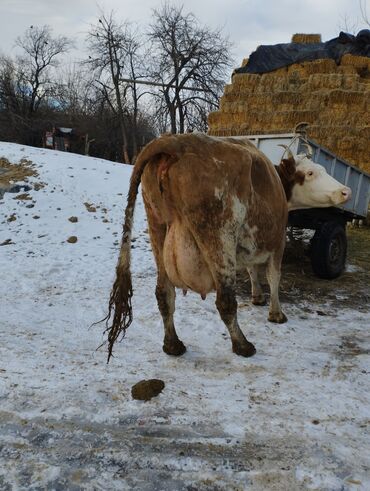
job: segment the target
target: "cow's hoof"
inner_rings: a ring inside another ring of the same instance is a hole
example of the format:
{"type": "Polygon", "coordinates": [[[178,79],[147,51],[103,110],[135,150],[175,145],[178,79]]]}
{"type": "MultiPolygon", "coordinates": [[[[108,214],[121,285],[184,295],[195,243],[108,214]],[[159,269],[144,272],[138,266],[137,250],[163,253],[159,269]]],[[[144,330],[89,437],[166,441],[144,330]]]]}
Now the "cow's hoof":
{"type": "Polygon", "coordinates": [[[256,353],[256,349],[254,345],[251,343],[247,341],[246,341],[242,343],[238,342],[234,342],[232,345],[232,349],[234,353],[240,356],[246,357],[250,357],[254,355],[256,353]]]}
{"type": "Polygon", "coordinates": [[[186,346],[179,340],[170,343],[168,342],[164,342],[163,347],[163,351],[167,354],[173,356],[179,356],[183,355],[186,351],[186,346]]]}
{"type": "Polygon", "coordinates": [[[277,323],[281,324],[287,322],[287,318],[283,312],[278,312],[276,313],[269,313],[268,319],[270,322],[277,323]]]}
{"type": "Polygon", "coordinates": [[[252,296],[252,303],[253,305],[262,306],[266,305],[266,299],[265,295],[261,294],[262,295],[258,295],[252,296]]]}

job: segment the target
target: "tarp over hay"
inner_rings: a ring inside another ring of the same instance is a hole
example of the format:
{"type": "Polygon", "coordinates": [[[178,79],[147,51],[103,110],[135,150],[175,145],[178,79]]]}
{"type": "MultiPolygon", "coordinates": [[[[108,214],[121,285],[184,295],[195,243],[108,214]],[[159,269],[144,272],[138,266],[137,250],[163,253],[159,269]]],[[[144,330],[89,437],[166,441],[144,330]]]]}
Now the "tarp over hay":
{"type": "Polygon", "coordinates": [[[263,45],[258,47],[256,51],[252,53],[246,66],[236,69],[236,73],[264,73],[297,63],[301,63],[305,61],[312,61],[320,59],[332,59],[339,65],[343,56],[347,54],[370,57],[370,30],[364,28],[356,36],[343,32],[340,33],[338,37],[326,42],[321,42],[321,36],[318,36],[319,42],[300,42],[293,38],[291,43],[272,45],[263,45]]]}
{"type": "MultiPolygon", "coordinates": [[[[249,73],[245,71],[234,72],[231,84],[225,86],[219,110],[209,114],[209,134],[220,136],[255,134],[267,134],[292,132],[297,124],[303,122],[309,123],[307,132],[308,136],[340,157],[349,161],[370,173],[370,56],[359,56],[347,53],[342,56],[338,65],[332,57],[291,64],[266,73],[249,73]]],[[[319,36],[295,34],[293,40],[315,45],[319,36]]],[[[244,60],[243,66],[248,67],[250,60],[244,60]]]]}

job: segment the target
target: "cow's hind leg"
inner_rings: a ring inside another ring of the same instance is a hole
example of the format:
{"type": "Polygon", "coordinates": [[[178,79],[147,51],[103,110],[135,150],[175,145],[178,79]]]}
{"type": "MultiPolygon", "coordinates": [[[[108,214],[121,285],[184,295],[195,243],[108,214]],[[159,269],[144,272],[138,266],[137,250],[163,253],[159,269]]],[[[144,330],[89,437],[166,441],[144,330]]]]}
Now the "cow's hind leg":
{"type": "Polygon", "coordinates": [[[163,319],[165,335],[164,336],[163,351],[169,355],[178,356],[182,355],[186,351],[186,347],[178,337],[174,325],[175,297],[175,289],[169,280],[165,272],[159,270],[158,275],[156,291],[156,296],[159,309],[163,319]]]}
{"type": "Polygon", "coordinates": [[[225,324],[230,334],[233,352],[244,357],[249,357],[254,355],[256,351],[254,345],[247,340],[239,326],[237,318],[237,304],[235,291],[236,275],[236,244],[232,238],[235,233],[235,223],[231,222],[229,227],[225,226],[224,230],[218,234],[223,237],[227,237],[228,243],[226,244],[219,238],[215,232],[219,226],[216,220],[215,224],[209,219],[204,227],[204,221],[199,226],[194,219],[191,223],[194,237],[212,274],[216,290],[216,306],[222,320],[225,324]]]}
{"type": "Polygon", "coordinates": [[[252,303],[255,305],[266,305],[266,299],[261,287],[259,280],[258,273],[259,270],[257,265],[253,265],[253,266],[248,267],[248,272],[251,280],[252,294],[252,303]]]}
{"type": "Polygon", "coordinates": [[[180,356],[186,351],[186,347],[178,337],[174,325],[175,297],[175,289],[169,279],[165,270],[163,255],[163,249],[166,236],[166,225],[158,221],[153,211],[147,202],[144,195],[144,201],[147,214],[151,244],[157,267],[157,277],[156,296],[159,310],[161,314],[164,326],[164,336],[163,351],[169,355],[180,356]]]}
{"type": "Polygon", "coordinates": [[[270,301],[268,321],[276,323],[283,323],[287,321],[287,318],[281,309],[279,298],[279,287],[281,272],[280,274],[281,266],[281,254],[277,255],[277,254],[271,256],[268,262],[266,272],[269,285],[270,289],[270,301]]]}
{"type": "Polygon", "coordinates": [[[238,324],[237,317],[237,304],[234,287],[226,285],[228,283],[221,282],[217,289],[216,305],[222,319],[229,331],[232,343],[232,349],[234,353],[245,357],[249,357],[255,354],[256,350],[253,344],[248,341],[242,332],[238,324]]]}

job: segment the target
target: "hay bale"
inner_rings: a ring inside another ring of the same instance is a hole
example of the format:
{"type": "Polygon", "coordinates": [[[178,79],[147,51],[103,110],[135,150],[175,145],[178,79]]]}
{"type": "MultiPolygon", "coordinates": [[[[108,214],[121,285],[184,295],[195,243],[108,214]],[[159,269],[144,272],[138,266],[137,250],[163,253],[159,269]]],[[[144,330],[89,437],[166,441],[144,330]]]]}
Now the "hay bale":
{"type": "Polygon", "coordinates": [[[340,66],[330,59],[318,60],[291,65],[265,74],[234,74],[230,85],[226,86],[220,105],[220,110],[209,115],[209,133],[222,136],[233,135],[290,132],[299,121],[309,121],[311,124],[307,135],[340,156],[363,168],[370,170],[370,157],[368,149],[369,134],[368,117],[370,110],[370,58],[345,55],[340,66]]]}
{"type": "Polygon", "coordinates": [[[305,62],[304,64],[307,74],[308,75],[316,73],[336,73],[337,71],[337,66],[334,60],[332,59],[320,59],[318,60],[311,61],[309,62],[305,62]]]}
{"type": "Polygon", "coordinates": [[[356,67],[349,65],[340,65],[337,70],[339,73],[348,74],[357,74],[358,72],[356,68],[356,67]]]}
{"type": "Polygon", "coordinates": [[[370,70],[370,58],[363,56],[358,56],[350,54],[346,54],[342,56],[340,63],[341,66],[352,66],[359,69],[366,69],[370,70]]]}
{"type": "Polygon", "coordinates": [[[321,43],[322,41],[321,34],[307,34],[297,33],[292,36],[291,42],[294,43],[301,43],[306,44],[317,43],[321,43]]]}

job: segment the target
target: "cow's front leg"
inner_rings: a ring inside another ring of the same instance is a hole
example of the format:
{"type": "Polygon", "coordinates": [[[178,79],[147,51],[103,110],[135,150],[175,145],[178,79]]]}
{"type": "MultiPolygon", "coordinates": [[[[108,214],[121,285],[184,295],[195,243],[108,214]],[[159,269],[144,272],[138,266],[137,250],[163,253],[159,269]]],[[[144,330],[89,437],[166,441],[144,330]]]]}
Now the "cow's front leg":
{"type": "Polygon", "coordinates": [[[234,353],[245,357],[249,357],[255,354],[256,350],[253,344],[248,341],[242,332],[238,324],[237,317],[237,303],[234,288],[229,286],[221,285],[217,288],[216,305],[222,319],[229,331],[232,343],[232,349],[234,353]]]}
{"type": "Polygon", "coordinates": [[[165,334],[164,337],[163,350],[167,355],[180,356],[186,351],[186,347],[178,337],[174,325],[175,297],[175,289],[169,280],[167,276],[158,275],[158,278],[156,290],[156,296],[159,310],[162,316],[165,334]]]}
{"type": "Polygon", "coordinates": [[[254,265],[247,268],[251,280],[252,294],[252,303],[255,305],[265,305],[266,303],[266,299],[261,287],[259,280],[258,273],[258,265],[254,265]]]}
{"type": "Polygon", "coordinates": [[[281,309],[279,298],[279,287],[281,272],[280,274],[281,266],[281,260],[280,256],[273,255],[269,260],[267,266],[266,272],[269,285],[270,289],[270,301],[268,321],[276,323],[285,323],[287,320],[287,318],[281,309]]]}

